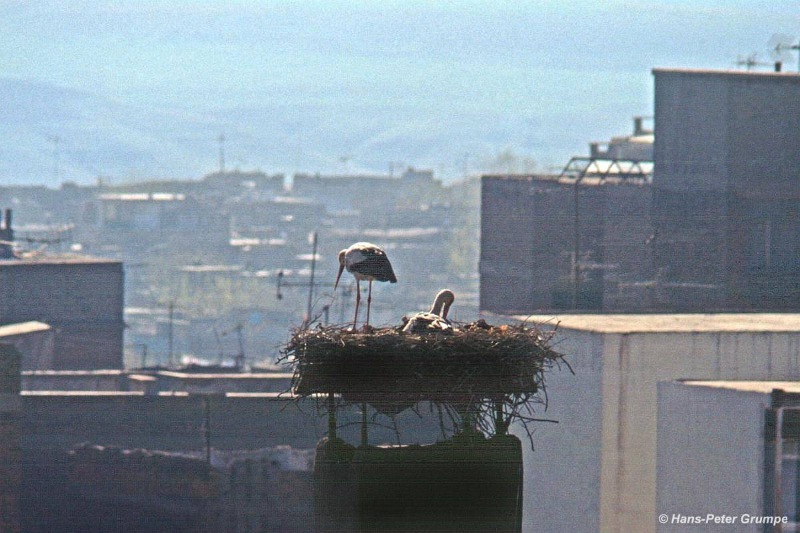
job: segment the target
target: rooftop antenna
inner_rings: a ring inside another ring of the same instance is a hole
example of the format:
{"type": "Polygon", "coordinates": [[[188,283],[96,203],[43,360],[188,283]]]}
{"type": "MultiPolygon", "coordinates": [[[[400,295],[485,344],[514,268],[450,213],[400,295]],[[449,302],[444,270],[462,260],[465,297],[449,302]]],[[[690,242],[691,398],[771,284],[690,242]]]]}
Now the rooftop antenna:
{"type": "Polygon", "coordinates": [[[772,65],[772,63],[766,62],[762,62],[757,59],[758,54],[754,52],[746,57],[738,56],[735,64],[740,67],[743,66],[749,71],[758,66],[767,66],[772,65]]]}
{"type": "Polygon", "coordinates": [[[339,162],[342,163],[344,173],[347,174],[349,173],[350,165],[350,161],[352,160],[352,156],[350,155],[344,155],[339,157],[339,162]]]}
{"type": "Polygon", "coordinates": [[[243,336],[243,324],[240,322],[230,329],[223,332],[221,336],[226,336],[235,331],[237,335],[238,347],[239,349],[237,354],[234,359],[235,368],[240,372],[245,369],[246,356],[245,354],[243,336]]]}
{"type": "Polygon", "coordinates": [[[215,337],[219,352],[218,357],[218,363],[220,366],[223,364],[224,358],[222,344],[220,338],[220,336],[215,324],[212,328],[215,337]]]}
{"type": "MultiPolygon", "coordinates": [[[[279,300],[283,299],[282,287],[293,286],[308,287],[308,293],[306,313],[304,324],[308,325],[312,319],[311,312],[312,312],[314,297],[314,290],[320,283],[315,280],[315,276],[318,245],[318,232],[315,231],[309,236],[312,246],[310,279],[307,281],[301,281],[297,282],[284,280],[285,275],[282,269],[277,274],[277,287],[276,298],[279,300]]],[[[327,316],[328,310],[322,310],[327,316]]]]}
{"type": "Polygon", "coordinates": [[[311,322],[311,314],[313,303],[314,287],[314,283],[318,242],[318,233],[315,231],[312,236],[312,252],[311,271],[309,285],[309,290],[307,304],[306,321],[311,322]]]}
{"type": "Polygon", "coordinates": [[[219,144],[219,173],[222,174],[225,172],[225,159],[224,148],[225,138],[224,133],[221,133],[217,139],[219,144]]]}
{"type": "Polygon", "coordinates": [[[170,368],[174,368],[173,362],[173,358],[174,326],[174,310],[175,304],[174,300],[170,300],[168,304],[168,365],[170,368]]]}
{"type": "Polygon", "coordinates": [[[795,43],[795,37],[783,34],[774,34],[768,42],[768,46],[772,58],[775,62],[776,68],[779,72],[781,64],[792,59],[791,51],[798,51],[798,72],[800,72],[800,42],[795,43]]]}

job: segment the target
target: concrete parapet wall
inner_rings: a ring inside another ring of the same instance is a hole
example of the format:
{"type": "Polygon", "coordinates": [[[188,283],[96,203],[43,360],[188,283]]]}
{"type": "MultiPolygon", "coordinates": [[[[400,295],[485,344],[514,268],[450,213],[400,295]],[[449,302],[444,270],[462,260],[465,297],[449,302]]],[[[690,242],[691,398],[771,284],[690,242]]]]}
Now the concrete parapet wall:
{"type": "Polygon", "coordinates": [[[21,532],[20,508],[19,504],[22,479],[22,467],[20,443],[20,372],[22,355],[12,345],[0,344],[0,533],[17,533],[21,532]]]}
{"type": "MultiPolygon", "coordinates": [[[[58,392],[26,391],[22,397],[22,442],[25,449],[54,449],[67,450],[80,443],[87,442],[125,447],[179,451],[202,450],[205,446],[203,427],[205,416],[204,395],[189,395],[184,393],[149,395],[139,392],[58,392]]],[[[296,401],[287,395],[276,393],[231,393],[226,395],[210,395],[209,401],[210,441],[212,448],[223,450],[255,449],[286,444],[299,448],[314,448],[327,430],[327,419],[318,413],[315,399],[296,401]]],[[[442,436],[435,416],[421,418],[411,411],[399,415],[397,424],[401,441],[405,443],[431,443],[442,436]]],[[[358,414],[356,408],[345,408],[339,414],[339,436],[355,444],[359,438],[358,414]]],[[[398,438],[388,419],[379,420],[383,427],[370,426],[370,443],[396,443],[398,438]]]]}

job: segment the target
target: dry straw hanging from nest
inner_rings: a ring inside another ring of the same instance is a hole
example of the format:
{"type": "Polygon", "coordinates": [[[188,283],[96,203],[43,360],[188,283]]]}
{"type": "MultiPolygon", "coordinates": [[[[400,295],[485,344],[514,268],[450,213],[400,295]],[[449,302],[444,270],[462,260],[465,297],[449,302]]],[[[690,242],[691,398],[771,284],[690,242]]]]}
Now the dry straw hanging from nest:
{"type": "Polygon", "coordinates": [[[480,428],[482,420],[490,420],[493,432],[517,419],[524,423],[533,420],[533,405],[546,405],[545,373],[563,364],[569,368],[562,355],[548,347],[552,334],[545,335],[534,327],[520,325],[492,327],[481,321],[458,326],[453,334],[407,334],[396,328],[375,329],[368,333],[356,333],[337,327],[297,330],[284,350],[284,359],[294,367],[293,392],[300,397],[321,394],[338,393],[346,403],[370,403],[378,412],[391,416],[420,402],[431,402],[451,412],[463,413],[469,407],[475,415],[480,428]],[[502,421],[496,416],[502,412],[502,421]]]}

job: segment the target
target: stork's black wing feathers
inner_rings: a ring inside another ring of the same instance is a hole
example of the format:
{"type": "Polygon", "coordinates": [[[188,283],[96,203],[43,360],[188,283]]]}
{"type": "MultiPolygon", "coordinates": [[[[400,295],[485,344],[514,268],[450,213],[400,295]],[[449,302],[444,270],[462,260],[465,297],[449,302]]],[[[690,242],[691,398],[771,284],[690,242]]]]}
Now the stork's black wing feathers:
{"type": "Polygon", "coordinates": [[[349,270],[356,273],[374,278],[376,281],[396,283],[397,279],[394,273],[390,262],[385,252],[379,249],[368,249],[366,250],[359,250],[364,257],[361,261],[352,265],[349,270]]]}

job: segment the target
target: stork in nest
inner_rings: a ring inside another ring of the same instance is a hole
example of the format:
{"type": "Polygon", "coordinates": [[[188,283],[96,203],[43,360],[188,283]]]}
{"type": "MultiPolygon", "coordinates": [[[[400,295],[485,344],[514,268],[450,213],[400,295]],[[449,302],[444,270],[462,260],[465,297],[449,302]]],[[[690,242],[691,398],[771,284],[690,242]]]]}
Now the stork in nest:
{"type": "Polygon", "coordinates": [[[441,333],[452,334],[454,329],[447,317],[450,308],[455,298],[454,293],[448,289],[443,289],[437,293],[432,306],[429,312],[416,313],[410,317],[402,328],[403,333],[441,333]]]}

